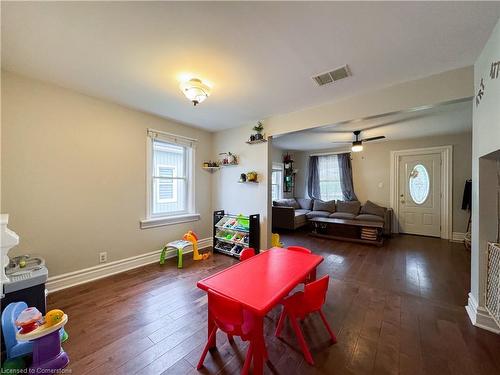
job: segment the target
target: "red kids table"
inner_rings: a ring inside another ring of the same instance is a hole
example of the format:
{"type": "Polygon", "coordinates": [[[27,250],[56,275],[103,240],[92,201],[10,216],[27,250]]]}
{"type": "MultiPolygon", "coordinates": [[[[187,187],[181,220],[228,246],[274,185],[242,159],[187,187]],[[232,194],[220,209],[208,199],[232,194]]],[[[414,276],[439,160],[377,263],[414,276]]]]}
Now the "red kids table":
{"type": "MultiPolygon", "coordinates": [[[[263,330],[263,318],[273,308],[313,271],[323,260],[321,256],[278,248],[272,248],[268,250],[197,282],[198,287],[206,291],[210,289],[238,301],[247,309],[254,313],[258,321],[259,333],[262,337],[262,343],[264,343],[263,330]]],[[[263,344],[260,350],[255,350],[254,361],[254,373],[263,374],[263,358],[265,354],[265,348],[263,344]]],[[[208,313],[208,335],[215,324],[208,313]]],[[[216,343],[214,338],[211,347],[215,347],[216,343]]]]}

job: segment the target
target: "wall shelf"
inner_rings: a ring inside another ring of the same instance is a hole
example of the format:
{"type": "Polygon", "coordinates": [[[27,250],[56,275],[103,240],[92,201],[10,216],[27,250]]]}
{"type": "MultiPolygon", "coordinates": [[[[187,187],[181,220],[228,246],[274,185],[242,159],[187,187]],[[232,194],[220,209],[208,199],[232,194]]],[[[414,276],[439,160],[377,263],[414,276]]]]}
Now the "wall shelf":
{"type": "Polygon", "coordinates": [[[246,141],[246,143],[251,145],[260,143],[264,143],[267,142],[267,139],[262,138],[262,139],[255,140],[251,141],[251,140],[246,141]]]}
{"type": "Polygon", "coordinates": [[[227,164],[220,164],[220,167],[227,167],[236,166],[240,164],[238,163],[229,163],[227,164]]]}
{"type": "Polygon", "coordinates": [[[245,184],[257,184],[260,182],[256,181],[238,181],[238,183],[245,184]]]}
{"type": "Polygon", "coordinates": [[[201,168],[212,173],[220,169],[220,167],[203,167],[201,168]]]}

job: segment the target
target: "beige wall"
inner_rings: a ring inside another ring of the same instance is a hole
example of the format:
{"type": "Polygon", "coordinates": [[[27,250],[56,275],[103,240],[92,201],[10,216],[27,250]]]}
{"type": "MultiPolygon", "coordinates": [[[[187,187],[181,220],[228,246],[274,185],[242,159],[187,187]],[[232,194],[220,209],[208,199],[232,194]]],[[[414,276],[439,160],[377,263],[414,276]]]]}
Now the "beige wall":
{"type": "MultiPolygon", "coordinates": [[[[500,20],[496,25],[490,38],[474,66],[475,93],[479,91],[481,79],[485,85],[484,95],[479,105],[473,105],[473,156],[472,160],[473,198],[472,233],[471,264],[471,296],[474,300],[469,306],[478,304],[480,308],[484,307],[487,269],[487,241],[496,241],[497,233],[497,214],[495,208],[495,190],[496,161],[500,159],[498,155],[500,148],[500,77],[495,79],[490,78],[491,63],[500,61],[500,20]]],[[[491,319],[486,318],[485,322],[478,318],[479,324],[488,325],[491,319]]]]}
{"type": "Polygon", "coordinates": [[[212,137],[210,133],[51,85],[2,71],[2,156],[1,192],[2,212],[10,214],[9,227],[20,235],[20,244],[11,254],[37,253],[46,258],[50,277],[98,264],[98,252],[108,251],[108,262],[160,249],[168,241],[180,238],[185,231],[192,228],[203,238],[211,237],[211,202],[205,198],[211,195],[211,176],[200,168],[202,160],[212,158],[212,137]],[[146,215],[146,188],[145,181],[146,153],[146,128],[152,128],[199,139],[196,155],[196,207],[203,220],[191,223],[141,230],[138,222],[146,215]]]}
{"type": "MultiPolygon", "coordinates": [[[[461,209],[463,191],[465,180],[471,177],[471,161],[472,133],[454,134],[424,138],[419,138],[404,140],[369,143],[365,145],[363,152],[352,154],[353,181],[357,197],[362,202],[369,200],[386,207],[390,206],[390,151],[449,145],[453,145],[453,195],[452,199],[453,215],[453,232],[465,232],[469,213],[461,209]]],[[[305,153],[303,157],[306,161],[311,153],[334,151],[340,151],[332,149],[305,153]]],[[[305,181],[298,181],[298,184],[305,185],[305,181]]]]}
{"type": "Polygon", "coordinates": [[[294,131],[334,124],[341,122],[364,118],[369,116],[401,111],[413,108],[462,99],[473,96],[474,70],[469,66],[418,79],[397,84],[345,98],[332,102],[294,112],[269,117],[263,121],[267,133],[271,135],[283,134],[294,131]]]}
{"type": "Polygon", "coordinates": [[[212,205],[215,210],[222,210],[234,214],[260,214],[261,226],[261,249],[267,245],[267,233],[269,225],[268,219],[269,215],[267,203],[270,198],[270,192],[268,188],[268,173],[270,169],[271,159],[266,157],[272,153],[269,149],[270,143],[262,143],[251,145],[245,143],[251,134],[252,125],[218,132],[214,134],[214,155],[229,151],[237,155],[239,160],[239,165],[222,168],[213,174],[212,205]],[[248,183],[244,184],[238,183],[241,172],[257,171],[259,184],[248,183]]]}
{"type": "MultiPolygon", "coordinates": [[[[471,67],[467,67],[372,91],[319,106],[283,115],[273,116],[264,120],[264,132],[271,136],[308,128],[385,113],[441,103],[473,96],[473,76],[471,67]]],[[[253,123],[238,128],[220,131],[214,134],[214,152],[225,151],[230,151],[244,156],[249,155],[239,173],[245,169],[254,169],[263,174],[265,188],[260,187],[252,189],[239,188],[234,185],[235,172],[230,173],[223,171],[214,180],[212,201],[214,209],[223,208],[238,209],[238,203],[247,211],[261,214],[261,246],[265,245],[268,237],[266,233],[270,233],[271,201],[270,186],[267,186],[271,173],[272,151],[272,137],[267,145],[249,146],[244,143],[250,134],[253,123]]]]}

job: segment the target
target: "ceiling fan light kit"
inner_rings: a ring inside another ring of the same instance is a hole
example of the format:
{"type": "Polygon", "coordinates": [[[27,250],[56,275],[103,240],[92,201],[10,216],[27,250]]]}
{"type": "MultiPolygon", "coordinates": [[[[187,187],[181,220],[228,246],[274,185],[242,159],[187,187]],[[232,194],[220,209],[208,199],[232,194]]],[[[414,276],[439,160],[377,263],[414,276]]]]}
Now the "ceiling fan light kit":
{"type": "Polygon", "coordinates": [[[197,78],[193,78],[188,81],[180,83],[180,88],[188,100],[192,102],[194,106],[204,101],[210,94],[210,87],[197,78]]]}
{"type": "Polygon", "coordinates": [[[354,152],[359,152],[363,151],[363,142],[367,142],[381,139],[385,139],[385,136],[380,136],[372,137],[360,140],[359,137],[361,130],[357,130],[352,133],[355,135],[355,139],[352,143],[351,151],[354,152]]]}
{"type": "Polygon", "coordinates": [[[363,146],[361,141],[354,141],[352,144],[351,151],[354,152],[359,152],[363,151],[363,146]]]}

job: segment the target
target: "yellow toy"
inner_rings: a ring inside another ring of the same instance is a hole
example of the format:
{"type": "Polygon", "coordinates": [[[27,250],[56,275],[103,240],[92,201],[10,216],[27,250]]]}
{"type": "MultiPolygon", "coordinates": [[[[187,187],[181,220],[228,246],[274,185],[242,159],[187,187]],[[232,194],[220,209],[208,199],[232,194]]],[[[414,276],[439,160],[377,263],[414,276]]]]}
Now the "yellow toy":
{"type": "Polygon", "coordinates": [[[276,233],[272,233],[272,247],[276,247],[283,248],[284,246],[282,242],[280,242],[280,235],[276,233]]]}
{"type": "Polygon", "coordinates": [[[196,234],[192,231],[190,229],[183,237],[183,239],[192,243],[193,249],[193,260],[207,260],[210,255],[210,253],[208,253],[200,254],[198,250],[198,238],[196,234]]]}
{"type": "Polygon", "coordinates": [[[62,310],[58,309],[53,309],[46,313],[45,318],[45,322],[43,326],[46,327],[50,327],[57,324],[62,321],[63,317],[64,317],[64,313],[62,310]]]}

